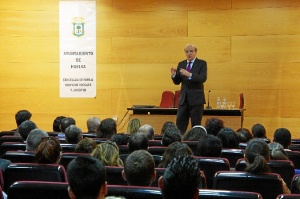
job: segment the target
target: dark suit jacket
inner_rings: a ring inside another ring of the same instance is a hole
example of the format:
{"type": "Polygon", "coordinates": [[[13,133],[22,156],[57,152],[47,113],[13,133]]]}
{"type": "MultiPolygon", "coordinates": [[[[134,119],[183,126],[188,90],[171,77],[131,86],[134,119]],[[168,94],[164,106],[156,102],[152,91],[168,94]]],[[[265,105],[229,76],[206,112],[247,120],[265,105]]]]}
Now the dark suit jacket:
{"type": "Polygon", "coordinates": [[[182,69],[180,68],[186,69],[187,64],[187,60],[182,61],[178,63],[176,75],[172,78],[174,84],[179,85],[181,82],[181,91],[179,101],[179,105],[183,104],[185,99],[187,99],[188,103],[193,106],[197,105],[206,104],[204,92],[204,87],[203,83],[206,81],[207,77],[207,65],[206,61],[196,58],[193,64],[193,66],[191,70],[192,76],[191,80],[180,74],[179,70],[182,69]]]}

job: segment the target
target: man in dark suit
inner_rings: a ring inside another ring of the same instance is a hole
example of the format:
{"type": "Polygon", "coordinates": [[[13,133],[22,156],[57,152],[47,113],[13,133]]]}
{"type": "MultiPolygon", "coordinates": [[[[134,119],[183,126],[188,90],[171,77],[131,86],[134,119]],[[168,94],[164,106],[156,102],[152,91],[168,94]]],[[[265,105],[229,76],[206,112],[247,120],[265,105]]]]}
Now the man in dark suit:
{"type": "Polygon", "coordinates": [[[203,83],[207,80],[207,65],[206,61],[196,58],[197,50],[195,45],[188,44],[184,49],[187,59],[182,61],[178,63],[177,69],[171,68],[172,79],[175,85],[179,85],[181,82],[181,87],[178,108],[177,115],[176,124],[183,135],[186,131],[189,123],[189,118],[191,118],[192,127],[196,125],[200,125],[201,123],[204,108],[205,100],[204,91],[204,87],[203,83]]]}

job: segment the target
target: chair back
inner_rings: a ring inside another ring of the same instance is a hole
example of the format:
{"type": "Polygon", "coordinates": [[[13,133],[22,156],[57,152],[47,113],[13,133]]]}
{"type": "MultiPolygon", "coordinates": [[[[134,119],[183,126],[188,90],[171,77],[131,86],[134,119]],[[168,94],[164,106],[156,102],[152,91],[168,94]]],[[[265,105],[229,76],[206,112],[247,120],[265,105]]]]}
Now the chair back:
{"type": "Polygon", "coordinates": [[[285,151],[288,157],[288,159],[292,161],[294,165],[295,169],[300,169],[300,152],[298,151],[285,151]]]}
{"type": "Polygon", "coordinates": [[[4,180],[4,191],[6,192],[8,189],[10,185],[17,181],[42,181],[63,182],[67,182],[67,177],[65,168],[61,165],[53,164],[48,164],[26,163],[11,163],[6,169],[3,174],[4,180]]]}
{"type": "Polygon", "coordinates": [[[2,158],[5,159],[9,160],[13,163],[34,163],[35,161],[35,152],[33,151],[7,151],[3,154],[2,158]]]}
{"type": "Polygon", "coordinates": [[[171,91],[164,91],[162,94],[160,105],[160,108],[172,108],[174,105],[174,93],[171,91]]]}
{"type": "Polygon", "coordinates": [[[32,181],[20,181],[13,183],[8,189],[8,190],[7,194],[9,199],[22,199],[26,198],[35,199],[70,199],[67,189],[68,187],[68,183],[66,182],[52,182],[32,181]]]}
{"type": "Polygon", "coordinates": [[[175,96],[174,103],[174,107],[177,108],[179,104],[180,90],[176,90],[178,91],[175,91],[175,95],[174,98],[175,96]]]}
{"type": "Polygon", "coordinates": [[[90,156],[90,154],[88,153],[83,153],[67,152],[63,152],[61,156],[60,162],[59,164],[64,166],[65,169],[67,169],[68,165],[71,161],[79,156],[90,156]]]}
{"type": "Polygon", "coordinates": [[[300,174],[297,174],[293,176],[291,184],[291,188],[290,189],[291,193],[296,194],[300,194],[300,185],[299,187],[300,183],[300,174]]]}
{"type": "Polygon", "coordinates": [[[122,170],[123,172],[124,167],[107,166],[105,166],[106,170],[106,180],[108,185],[127,185],[127,182],[123,179],[122,174],[122,170]]]}
{"type": "Polygon", "coordinates": [[[162,141],[160,140],[149,140],[148,142],[149,146],[163,146],[162,143],[162,141]]]}
{"type": "Polygon", "coordinates": [[[282,194],[278,195],[276,199],[299,199],[300,198],[300,194],[282,194]]]}
{"type": "Polygon", "coordinates": [[[7,151],[25,151],[26,149],[26,144],[23,142],[5,142],[0,145],[0,156],[2,157],[3,154],[7,151]]]}
{"type": "Polygon", "coordinates": [[[165,146],[152,146],[148,148],[148,152],[153,155],[157,155],[162,156],[165,151],[167,147],[165,146]]]}
{"type": "Polygon", "coordinates": [[[231,168],[234,168],[238,159],[243,158],[244,158],[244,149],[222,149],[221,156],[223,158],[224,158],[228,159],[231,168]]]}
{"type": "Polygon", "coordinates": [[[195,152],[196,154],[197,149],[198,141],[183,141],[181,142],[187,144],[194,154],[195,152]]]}
{"type": "MultiPolygon", "coordinates": [[[[292,161],[288,160],[270,160],[268,163],[268,165],[271,171],[272,172],[280,175],[289,188],[291,188],[291,183],[293,178],[295,174],[295,169],[292,161]]],[[[244,171],[247,166],[246,167],[246,163],[245,159],[240,159],[237,161],[236,168],[235,166],[236,171],[244,171]]]]}
{"type": "Polygon", "coordinates": [[[15,131],[1,131],[0,133],[0,137],[7,135],[12,136],[15,134],[15,131]]]}
{"type": "Polygon", "coordinates": [[[236,191],[219,190],[207,189],[200,189],[199,194],[199,199],[263,199],[261,195],[258,193],[254,192],[236,191]]]}
{"type": "Polygon", "coordinates": [[[126,198],[127,199],[139,199],[143,198],[148,199],[162,199],[162,196],[160,188],[156,187],[149,187],[137,186],[117,185],[110,185],[109,183],[108,188],[108,192],[107,196],[122,196],[126,198]]]}
{"type": "Polygon", "coordinates": [[[291,139],[291,143],[294,144],[300,144],[300,139],[298,138],[296,139],[291,139]]]}
{"type": "Polygon", "coordinates": [[[24,142],[21,136],[7,135],[3,135],[5,136],[0,137],[0,145],[5,142],[24,142]]]}
{"type": "Polygon", "coordinates": [[[196,156],[194,157],[198,160],[201,171],[203,171],[206,178],[207,188],[211,189],[213,186],[213,182],[214,176],[217,171],[230,171],[230,165],[227,159],[226,158],[208,157],[202,157],[196,156]]]}
{"type": "Polygon", "coordinates": [[[60,143],[61,149],[62,147],[62,152],[75,152],[76,144],[62,143],[60,143]]]}
{"type": "Polygon", "coordinates": [[[300,151],[300,143],[294,144],[292,143],[289,147],[290,150],[295,151],[300,151]]]}
{"type": "Polygon", "coordinates": [[[275,199],[278,195],[283,193],[282,183],[280,175],[274,173],[270,173],[255,175],[247,172],[237,171],[220,171],[215,174],[213,186],[213,189],[226,190],[243,191],[256,192],[261,194],[264,199],[275,199]]]}

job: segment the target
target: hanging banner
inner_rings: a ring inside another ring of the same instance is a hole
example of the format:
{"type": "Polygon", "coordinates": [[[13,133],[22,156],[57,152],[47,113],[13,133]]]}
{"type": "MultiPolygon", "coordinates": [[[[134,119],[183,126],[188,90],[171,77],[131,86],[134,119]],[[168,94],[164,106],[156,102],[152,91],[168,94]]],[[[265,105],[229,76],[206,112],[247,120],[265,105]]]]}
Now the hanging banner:
{"type": "Polygon", "coordinates": [[[96,97],[96,1],[85,0],[87,1],[59,1],[59,24],[60,68],[60,97],[65,98],[89,98],[96,97]]]}

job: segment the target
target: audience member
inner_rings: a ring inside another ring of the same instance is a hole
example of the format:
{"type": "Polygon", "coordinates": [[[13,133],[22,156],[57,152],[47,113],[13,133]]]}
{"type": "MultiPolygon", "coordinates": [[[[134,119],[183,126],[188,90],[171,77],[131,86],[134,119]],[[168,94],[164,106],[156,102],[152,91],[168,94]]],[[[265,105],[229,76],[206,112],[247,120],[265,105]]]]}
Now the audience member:
{"type": "Polygon", "coordinates": [[[118,145],[127,145],[128,143],[129,138],[130,136],[129,134],[121,133],[116,133],[118,134],[114,134],[110,139],[111,141],[116,143],[118,145]]]}
{"type": "Polygon", "coordinates": [[[154,140],[154,136],[155,134],[154,129],[151,125],[147,124],[142,125],[139,129],[138,132],[142,132],[143,133],[147,136],[149,140],[154,140]]]}
{"type": "Polygon", "coordinates": [[[197,146],[197,148],[194,155],[198,156],[211,157],[220,157],[221,155],[222,149],[222,145],[221,140],[217,137],[211,134],[209,134],[199,139],[197,146]]]}
{"type": "Polygon", "coordinates": [[[40,129],[35,129],[31,131],[28,135],[28,136],[26,140],[26,151],[35,151],[40,143],[42,139],[42,138],[49,137],[48,133],[40,129]]]}
{"type": "Polygon", "coordinates": [[[53,124],[53,132],[61,132],[61,123],[62,119],[67,118],[64,116],[58,116],[54,119],[53,124]]]}
{"type": "Polygon", "coordinates": [[[67,118],[63,118],[61,121],[61,126],[60,124],[61,131],[62,132],[58,134],[58,137],[61,138],[65,138],[65,130],[71,125],[76,125],[76,122],[74,118],[70,117],[65,117],[67,118]]]}
{"type": "Polygon", "coordinates": [[[2,171],[3,173],[7,167],[11,164],[11,161],[9,160],[0,158],[0,168],[2,171]]]}
{"type": "Polygon", "coordinates": [[[208,118],[205,123],[205,127],[207,131],[208,134],[213,134],[211,135],[217,136],[217,135],[221,129],[225,127],[224,125],[224,121],[220,119],[216,118],[208,118]]]}
{"type": "Polygon", "coordinates": [[[103,120],[102,121],[100,124],[96,134],[96,137],[103,138],[108,138],[108,139],[112,137],[112,135],[116,134],[117,132],[117,128],[116,121],[114,119],[110,118],[107,118],[103,120]]]}
{"type": "Polygon", "coordinates": [[[266,130],[264,126],[263,125],[258,123],[259,124],[254,124],[251,129],[252,133],[254,138],[267,138],[266,134],[266,130]]]}
{"type": "Polygon", "coordinates": [[[249,129],[245,128],[239,128],[236,132],[238,138],[240,143],[246,143],[253,138],[253,134],[251,133],[249,129]]]}
{"type": "Polygon", "coordinates": [[[199,186],[201,182],[201,175],[198,161],[191,156],[181,156],[174,159],[169,163],[163,176],[159,178],[159,186],[161,189],[162,194],[165,199],[198,199],[199,191],[199,186]]]}
{"type": "Polygon", "coordinates": [[[86,137],[83,139],[76,145],[75,150],[76,153],[92,153],[93,150],[97,147],[97,143],[93,139],[86,137]]]}
{"type": "Polygon", "coordinates": [[[129,120],[127,128],[127,134],[132,134],[137,132],[141,126],[142,125],[140,120],[138,118],[134,118],[134,119],[129,120]]]}
{"type": "Polygon", "coordinates": [[[285,128],[279,128],[275,130],[273,137],[273,142],[275,142],[280,143],[283,147],[284,149],[288,149],[292,142],[291,134],[289,130],[285,128]]]}
{"type": "Polygon", "coordinates": [[[91,156],[94,157],[98,158],[102,163],[105,166],[123,166],[123,163],[119,156],[119,149],[115,142],[107,141],[97,145],[97,147],[92,151],[91,156]]]}
{"type": "Polygon", "coordinates": [[[217,137],[221,140],[222,146],[222,148],[233,148],[238,149],[239,147],[239,141],[236,134],[233,129],[226,127],[222,129],[221,129],[217,135],[217,137]]]}
{"type": "Polygon", "coordinates": [[[126,159],[124,165],[124,169],[122,173],[122,175],[124,179],[127,183],[128,185],[137,186],[151,186],[152,182],[155,181],[156,178],[155,163],[151,154],[148,152],[144,150],[137,150],[130,154],[126,159]]]}
{"type": "Polygon", "coordinates": [[[182,138],[183,141],[197,141],[202,137],[205,135],[207,135],[207,131],[206,130],[203,126],[197,125],[195,126],[184,134],[182,138]]]}
{"type": "MultiPolygon", "coordinates": [[[[21,124],[21,123],[27,120],[30,120],[32,116],[32,114],[27,110],[19,110],[15,115],[15,120],[18,128],[21,124]]],[[[16,131],[18,129],[12,129],[14,130],[10,130],[12,131],[16,131]]]]}
{"type": "Polygon", "coordinates": [[[89,120],[86,121],[88,132],[86,133],[95,133],[96,135],[97,130],[99,127],[101,123],[101,121],[98,117],[94,116],[87,119],[89,120]]]}
{"type": "Polygon", "coordinates": [[[62,150],[60,143],[57,138],[51,136],[49,137],[45,137],[41,142],[37,148],[35,156],[36,162],[42,164],[57,164],[60,162],[62,150]]]}
{"type": "Polygon", "coordinates": [[[161,130],[161,134],[162,136],[165,132],[167,128],[172,127],[177,128],[176,124],[174,122],[170,121],[166,121],[163,125],[161,130]]]}
{"type": "Polygon", "coordinates": [[[279,160],[288,160],[288,157],[285,151],[284,150],[283,146],[279,143],[275,142],[271,143],[268,144],[268,145],[270,152],[270,159],[279,160]]]}
{"type": "Polygon", "coordinates": [[[107,193],[106,172],[105,168],[101,162],[97,159],[92,157],[86,156],[80,156],[70,162],[67,169],[67,176],[69,185],[68,189],[68,193],[71,199],[104,199],[107,193]]]}
{"type": "Polygon", "coordinates": [[[130,153],[131,153],[136,150],[148,150],[149,144],[148,138],[144,133],[140,132],[138,132],[131,134],[131,135],[128,142],[128,149],[130,153]]]}
{"type": "Polygon", "coordinates": [[[176,127],[169,127],[169,129],[168,127],[163,135],[162,140],[162,145],[164,146],[168,146],[172,143],[177,141],[181,142],[181,135],[182,137],[180,130],[176,127]]]}
{"type": "MultiPolygon", "coordinates": [[[[247,163],[247,166],[245,170],[246,171],[253,174],[260,174],[270,172],[270,169],[267,163],[270,159],[270,153],[269,148],[267,144],[264,140],[261,139],[257,139],[253,138],[255,139],[250,140],[247,145],[245,151],[245,159],[247,163]]],[[[287,194],[291,193],[287,186],[285,182],[281,179],[282,180],[283,194],[287,194]]]]}
{"type": "Polygon", "coordinates": [[[169,163],[175,158],[184,155],[193,155],[193,153],[189,146],[187,144],[180,142],[176,141],[178,142],[174,142],[169,145],[163,154],[162,160],[158,166],[158,167],[162,168],[166,168],[169,163]]]}
{"type": "Polygon", "coordinates": [[[65,129],[65,139],[67,143],[72,144],[76,144],[80,142],[83,138],[82,134],[82,130],[76,126],[72,124],[73,125],[71,125],[65,129]]]}
{"type": "Polygon", "coordinates": [[[23,122],[19,125],[19,126],[17,130],[17,131],[20,135],[24,141],[25,142],[28,136],[31,131],[37,128],[36,124],[33,121],[27,120],[23,122]]]}

